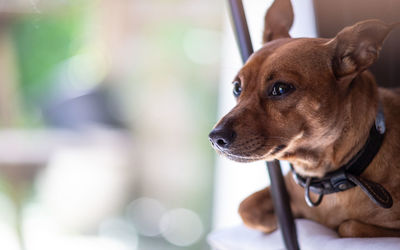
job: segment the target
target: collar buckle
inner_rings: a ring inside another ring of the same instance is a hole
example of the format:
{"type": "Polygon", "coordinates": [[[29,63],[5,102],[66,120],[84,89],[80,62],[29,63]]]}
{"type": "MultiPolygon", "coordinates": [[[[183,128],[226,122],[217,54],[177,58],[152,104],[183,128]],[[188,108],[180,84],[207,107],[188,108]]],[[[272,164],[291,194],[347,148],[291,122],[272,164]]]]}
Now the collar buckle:
{"type": "Polygon", "coordinates": [[[333,192],[337,192],[344,191],[351,188],[355,186],[355,184],[348,179],[347,175],[345,170],[341,169],[340,171],[330,176],[330,181],[332,188],[333,194],[333,192]]]}

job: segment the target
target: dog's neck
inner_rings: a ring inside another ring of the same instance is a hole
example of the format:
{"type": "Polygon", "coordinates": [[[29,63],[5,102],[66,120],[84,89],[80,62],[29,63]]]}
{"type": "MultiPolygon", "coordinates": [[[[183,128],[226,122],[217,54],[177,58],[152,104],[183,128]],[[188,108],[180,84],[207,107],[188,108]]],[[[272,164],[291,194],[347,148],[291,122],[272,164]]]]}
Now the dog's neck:
{"type": "Polygon", "coordinates": [[[343,101],[341,114],[339,116],[341,120],[336,121],[338,127],[337,136],[328,143],[312,149],[303,150],[296,155],[296,159],[291,161],[294,165],[297,172],[304,176],[309,176],[322,177],[328,172],[334,171],[349,161],[363,147],[366,142],[377,112],[378,100],[377,86],[373,77],[368,71],[362,73],[353,80],[343,101]]]}

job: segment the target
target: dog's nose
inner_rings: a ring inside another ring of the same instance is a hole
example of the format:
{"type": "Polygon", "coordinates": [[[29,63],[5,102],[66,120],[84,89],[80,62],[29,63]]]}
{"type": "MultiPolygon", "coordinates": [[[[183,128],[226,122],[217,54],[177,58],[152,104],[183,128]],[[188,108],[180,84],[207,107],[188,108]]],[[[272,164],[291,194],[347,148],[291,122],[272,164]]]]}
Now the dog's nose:
{"type": "Polygon", "coordinates": [[[233,142],[236,136],[236,134],[234,130],[230,128],[226,128],[215,127],[217,128],[213,129],[209,135],[209,138],[211,142],[221,148],[228,148],[233,142]]]}

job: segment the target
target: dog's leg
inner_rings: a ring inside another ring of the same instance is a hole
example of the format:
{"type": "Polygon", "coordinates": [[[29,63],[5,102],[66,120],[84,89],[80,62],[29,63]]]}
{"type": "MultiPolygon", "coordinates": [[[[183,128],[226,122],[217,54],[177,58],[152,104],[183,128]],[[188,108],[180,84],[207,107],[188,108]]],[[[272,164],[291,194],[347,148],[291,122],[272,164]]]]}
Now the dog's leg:
{"type": "MultiPolygon", "coordinates": [[[[277,219],[274,210],[270,187],[268,187],[251,195],[244,200],[240,205],[239,209],[239,213],[243,220],[244,224],[251,228],[267,233],[274,231],[277,227],[277,219]]],[[[303,210],[308,208],[305,202],[303,197],[304,189],[294,182],[293,178],[291,173],[287,173],[284,178],[287,191],[290,198],[291,207],[292,213],[295,218],[304,217],[303,210]]]]}
{"type": "Polygon", "coordinates": [[[239,213],[243,220],[244,224],[251,228],[267,233],[274,231],[277,227],[277,220],[275,215],[271,196],[269,187],[264,189],[253,194],[245,199],[240,205],[239,209],[239,213]]]}
{"type": "Polygon", "coordinates": [[[347,220],[340,225],[338,229],[338,232],[341,237],[400,237],[400,230],[391,229],[363,223],[356,220],[347,220]]]}

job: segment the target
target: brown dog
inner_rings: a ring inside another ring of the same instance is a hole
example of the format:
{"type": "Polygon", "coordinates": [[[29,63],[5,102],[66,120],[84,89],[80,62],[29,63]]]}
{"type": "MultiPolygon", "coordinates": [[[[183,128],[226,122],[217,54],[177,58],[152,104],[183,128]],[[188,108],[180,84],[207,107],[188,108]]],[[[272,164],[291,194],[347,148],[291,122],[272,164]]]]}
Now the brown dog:
{"type": "MultiPolygon", "coordinates": [[[[378,20],[368,20],[343,29],[332,39],[305,38],[291,39],[288,32],[293,20],[292,8],[288,0],[276,0],[265,17],[264,46],[252,55],[233,81],[233,92],[237,99],[237,105],[219,121],[209,136],[214,148],[221,154],[235,161],[245,162],[276,159],[290,161],[299,176],[321,178],[349,162],[366,144],[378,112],[378,103],[382,105],[386,123],[386,130],[382,144],[377,153],[360,176],[359,180],[366,180],[362,186],[370,190],[370,196],[382,189],[381,196],[390,193],[393,200],[386,203],[386,208],[380,207],[373,202],[359,186],[325,196],[319,207],[308,207],[304,198],[305,189],[297,184],[289,173],[285,179],[294,216],[311,219],[337,230],[342,237],[400,236],[400,140],[400,90],[389,90],[377,87],[373,76],[366,69],[375,61],[384,40],[394,25],[387,25],[378,20]]],[[[250,196],[240,204],[239,212],[245,224],[250,227],[266,232],[274,231],[277,227],[269,187],[250,196]]],[[[311,200],[317,200],[318,194],[310,193],[311,200]]]]}

